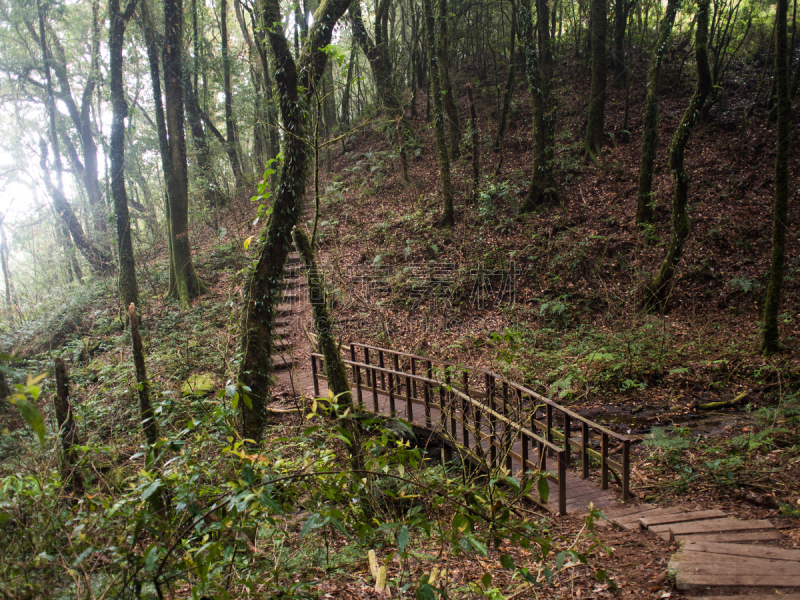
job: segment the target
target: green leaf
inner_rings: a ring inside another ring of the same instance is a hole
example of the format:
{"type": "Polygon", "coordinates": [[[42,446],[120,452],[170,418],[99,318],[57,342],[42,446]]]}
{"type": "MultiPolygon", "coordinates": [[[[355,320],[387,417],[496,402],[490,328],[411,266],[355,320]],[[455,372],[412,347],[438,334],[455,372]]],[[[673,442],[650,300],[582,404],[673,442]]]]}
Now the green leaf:
{"type": "Polygon", "coordinates": [[[80,554],[75,560],[72,564],[72,566],[77,566],[85,559],[96,550],[91,546],[90,546],[80,554]]]}
{"type": "Polygon", "coordinates": [[[473,548],[485,556],[487,556],[488,552],[486,546],[479,540],[469,535],[469,541],[473,548]]]}
{"type": "Polygon", "coordinates": [[[146,488],[142,495],[142,500],[145,501],[149,499],[161,486],[161,480],[156,480],[146,488]]]}
{"type": "Polygon", "coordinates": [[[148,573],[152,572],[156,564],[158,557],[158,546],[154,543],[145,551],[145,568],[148,573]]]}
{"type": "Polygon", "coordinates": [[[488,589],[492,582],[492,577],[491,573],[488,572],[483,575],[481,579],[481,583],[483,584],[484,588],[488,589]]]}
{"type": "Polygon", "coordinates": [[[20,410],[20,412],[23,418],[37,435],[41,446],[44,446],[45,440],[45,428],[43,416],[33,403],[18,395],[16,395],[9,400],[20,410]]]}
{"type": "Polygon", "coordinates": [[[408,543],[410,533],[407,527],[405,525],[397,532],[397,543],[398,549],[401,554],[404,553],[406,547],[408,543]]]}
{"type": "Polygon", "coordinates": [[[515,564],[513,558],[507,554],[503,554],[500,558],[500,562],[503,568],[508,569],[515,569],[515,564]]]}
{"type": "Polygon", "coordinates": [[[546,477],[542,476],[539,479],[537,486],[541,501],[546,504],[548,500],[550,489],[546,477]]]}

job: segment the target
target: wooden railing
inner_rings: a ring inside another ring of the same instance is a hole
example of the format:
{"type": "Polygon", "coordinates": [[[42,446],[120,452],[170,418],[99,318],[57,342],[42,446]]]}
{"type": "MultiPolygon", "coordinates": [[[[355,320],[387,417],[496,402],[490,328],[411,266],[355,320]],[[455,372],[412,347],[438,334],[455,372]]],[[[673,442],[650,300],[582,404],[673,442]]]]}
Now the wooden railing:
{"type": "MultiPolygon", "coordinates": [[[[558,486],[558,511],[567,514],[566,471],[575,458],[579,461],[581,477],[589,479],[594,462],[599,471],[601,489],[609,489],[609,474],[621,488],[623,501],[630,497],[630,439],[589,420],[528,388],[489,371],[382,348],[353,343],[344,362],[352,369],[351,384],[356,391],[357,402],[364,408],[369,399],[372,412],[403,416],[412,424],[424,420],[424,426],[440,436],[467,459],[485,466],[491,471],[503,466],[512,474],[516,463],[518,476],[524,481],[528,472],[547,472],[548,455],[556,460],[555,471],[547,476],[558,486]],[[421,407],[424,412],[415,419],[415,406],[421,407]],[[610,458],[621,453],[620,461],[610,458]]],[[[325,380],[323,356],[312,352],[311,359],[315,394],[319,395],[319,379],[325,380]]]]}

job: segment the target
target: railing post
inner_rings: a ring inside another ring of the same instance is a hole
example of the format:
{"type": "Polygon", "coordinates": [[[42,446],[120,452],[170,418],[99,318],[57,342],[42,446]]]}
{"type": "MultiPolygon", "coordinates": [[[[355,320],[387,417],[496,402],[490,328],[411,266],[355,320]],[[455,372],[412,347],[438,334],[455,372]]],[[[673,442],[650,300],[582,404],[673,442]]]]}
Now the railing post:
{"type": "MultiPolygon", "coordinates": [[[[364,365],[370,365],[369,349],[365,347],[363,350],[364,352],[364,365]]],[[[369,369],[365,369],[366,385],[372,387],[371,378],[371,374],[369,369]]]]}
{"type": "Polygon", "coordinates": [[[520,431],[521,455],[521,464],[520,483],[524,486],[526,477],[525,476],[527,465],[529,459],[528,454],[528,441],[527,437],[524,432],[520,431]]]}
{"type": "MultiPolygon", "coordinates": [[[[374,369],[367,369],[368,376],[368,380],[371,380],[371,385],[373,401],[373,408],[375,413],[380,413],[380,409],[378,400],[377,387],[377,380],[376,373],[374,369]]],[[[365,347],[365,364],[369,365],[368,352],[365,347]]]]}
{"type": "MultiPolygon", "coordinates": [[[[508,421],[503,424],[504,432],[504,441],[503,448],[506,455],[506,467],[510,474],[512,474],[513,464],[513,459],[511,454],[513,447],[513,442],[516,436],[516,433],[510,430],[508,421]]],[[[503,414],[507,420],[511,420],[509,415],[508,390],[508,383],[504,380],[502,385],[503,405],[503,414]]]]}
{"type": "Polygon", "coordinates": [[[311,363],[312,371],[313,385],[315,397],[320,397],[317,364],[317,359],[312,353],[311,358],[311,363]]]}
{"type": "Polygon", "coordinates": [[[558,497],[559,514],[563,516],[567,514],[566,506],[567,502],[566,476],[567,466],[567,455],[566,451],[562,450],[558,452],[558,497]]]}
{"type": "Polygon", "coordinates": [[[406,380],[406,398],[407,418],[409,423],[413,423],[413,410],[412,391],[412,387],[411,377],[407,375],[406,380]]]}
{"type": "MultiPolygon", "coordinates": [[[[384,371],[380,371],[381,381],[381,390],[386,392],[386,375],[384,371]]],[[[384,359],[384,353],[381,349],[379,352],[379,366],[381,369],[385,368],[384,359]]]]}
{"type": "Polygon", "coordinates": [[[564,440],[564,449],[566,453],[566,458],[568,465],[571,461],[571,448],[570,444],[571,430],[571,419],[570,415],[566,411],[563,414],[564,440]]]}
{"type": "MultiPolygon", "coordinates": [[[[416,359],[410,356],[410,369],[412,376],[416,374],[416,359]]],[[[417,399],[417,383],[416,379],[412,379],[412,385],[413,389],[412,396],[417,399]]]]}
{"type": "Polygon", "coordinates": [[[487,393],[488,406],[491,411],[489,414],[489,441],[490,469],[495,470],[497,467],[497,449],[495,445],[497,421],[494,415],[495,408],[494,397],[494,379],[488,372],[485,376],[487,393]]]}
{"type": "Polygon", "coordinates": [[[623,501],[627,501],[630,496],[630,440],[628,439],[623,440],[622,472],[623,501]]]}
{"type": "MultiPolygon", "coordinates": [[[[538,470],[541,472],[545,472],[547,469],[547,449],[542,441],[537,441],[538,461],[538,470]]],[[[535,432],[536,431],[536,415],[535,413],[531,415],[531,430],[535,432]]]]}
{"type": "Polygon", "coordinates": [[[396,413],[395,404],[393,374],[390,372],[388,375],[388,382],[389,386],[388,390],[390,414],[394,417],[396,413]]]}
{"type": "Polygon", "coordinates": [[[553,443],[553,437],[552,433],[553,425],[553,411],[552,407],[549,403],[545,405],[546,417],[546,434],[545,438],[548,442],[553,443]]]}
{"type": "Polygon", "coordinates": [[[608,449],[608,435],[606,432],[602,432],[601,439],[601,489],[605,490],[608,489],[608,449]]]}
{"type": "Polygon", "coordinates": [[[457,442],[456,419],[456,410],[453,397],[451,375],[450,367],[448,367],[446,371],[445,381],[447,386],[447,404],[450,421],[450,433],[454,441],[457,442]]]}
{"type": "Polygon", "coordinates": [[[429,379],[432,379],[432,366],[431,361],[426,361],[426,381],[424,384],[425,420],[426,427],[430,429],[431,427],[431,409],[430,405],[432,400],[432,391],[429,379]]]}
{"type": "MultiPolygon", "coordinates": [[[[469,404],[468,399],[462,399],[462,433],[463,445],[467,448],[469,448],[469,435],[468,426],[469,404]]],[[[462,375],[462,380],[463,392],[465,396],[469,397],[469,389],[468,372],[465,370],[462,375]]]]}
{"type": "MultiPolygon", "coordinates": [[[[353,364],[353,372],[354,380],[356,387],[357,398],[359,407],[364,407],[361,385],[361,375],[360,368],[353,364]]],[[[355,363],[356,362],[356,355],[355,344],[351,342],[350,349],[351,361],[355,363]]]]}
{"type": "Polygon", "coordinates": [[[581,453],[582,475],[582,479],[588,479],[589,475],[589,462],[588,447],[590,431],[589,425],[586,421],[582,421],[582,434],[581,453]]]}

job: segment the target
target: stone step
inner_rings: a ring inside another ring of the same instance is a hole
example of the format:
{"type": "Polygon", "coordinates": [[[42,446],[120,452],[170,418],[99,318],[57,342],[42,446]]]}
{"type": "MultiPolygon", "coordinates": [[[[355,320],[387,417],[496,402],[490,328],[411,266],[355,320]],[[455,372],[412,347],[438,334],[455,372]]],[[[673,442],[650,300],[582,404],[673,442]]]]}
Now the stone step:
{"type": "Polygon", "coordinates": [[[281,371],[288,370],[292,368],[294,363],[292,357],[288,356],[278,355],[272,355],[272,360],[274,365],[275,371],[281,371]]]}

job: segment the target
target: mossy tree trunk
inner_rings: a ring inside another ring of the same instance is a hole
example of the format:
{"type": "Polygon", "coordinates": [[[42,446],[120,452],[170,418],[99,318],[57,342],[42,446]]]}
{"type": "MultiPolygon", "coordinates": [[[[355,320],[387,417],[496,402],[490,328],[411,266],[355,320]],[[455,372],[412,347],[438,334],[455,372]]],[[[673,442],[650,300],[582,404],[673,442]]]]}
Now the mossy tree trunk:
{"type": "Polygon", "coordinates": [[[124,12],[120,11],[119,0],[109,0],[109,26],[110,38],[109,45],[111,102],[113,108],[110,141],[111,184],[114,206],[118,247],[119,271],[119,291],[123,306],[140,301],[136,275],[124,172],[125,119],[128,114],[128,108],[124,93],[123,80],[123,57],[122,53],[126,24],[133,15],[136,5],[136,0],[130,0],[126,6],[124,12]]]}
{"type": "Polygon", "coordinates": [[[775,172],[775,191],[771,263],[764,311],[761,350],[766,355],[776,352],[780,347],[778,316],[780,309],[780,298],[784,279],[786,247],[786,230],[788,215],[789,189],[789,163],[791,136],[791,102],[789,86],[789,51],[787,27],[788,0],[777,0],[776,13],[776,35],[775,74],[777,97],[777,133],[775,172]]]}
{"type": "Polygon", "coordinates": [[[407,146],[412,143],[415,137],[413,128],[406,118],[400,101],[400,97],[393,81],[389,47],[388,33],[385,29],[386,16],[390,7],[390,0],[379,0],[375,17],[374,40],[368,33],[364,24],[359,2],[354,0],[349,9],[349,18],[354,38],[361,48],[369,63],[379,100],[385,107],[391,130],[398,138],[399,153],[405,178],[408,169],[407,146]]]}
{"type": "Polygon", "coordinates": [[[161,88],[159,58],[153,22],[147,0],[140,0],[141,24],[143,31],[150,69],[151,83],[154,102],[154,117],[156,125],[164,180],[164,190],[165,194],[164,203],[167,231],[169,274],[169,281],[167,297],[177,298],[176,280],[172,249],[172,237],[170,233],[170,205],[167,192],[169,184],[170,162],[170,157],[161,88]]]}
{"type": "Polygon", "coordinates": [[[554,103],[549,90],[552,79],[552,59],[549,46],[549,20],[540,15],[548,15],[546,2],[537,0],[537,8],[539,12],[539,32],[534,31],[530,0],[517,0],[518,11],[517,24],[521,45],[525,59],[526,71],[532,98],[533,134],[533,155],[531,180],[522,212],[532,211],[543,203],[557,200],[553,171],[554,141],[554,103]],[[536,44],[537,32],[541,51],[547,54],[547,59],[537,51],[536,44]]]}
{"type": "MultiPolygon", "coordinates": [[[[82,493],[84,488],[81,473],[75,468],[76,456],[74,447],[78,442],[78,436],[69,395],[68,375],[65,361],[58,357],[55,361],[55,384],[54,407],[62,448],[62,469],[64,485],[71,488],[75,493],[82,493]]],[[[3,383],[8,393],[8,387],[3,378],[3,383]]],[[[0,398],[4,391],[0,388],[0,398]]]]}
{"type": "Polygon", "coordinates": [[[279,186],[275,191],[271,217],[259,236],[259,256],[247,278],[245,303],[242,311],[241,340],[241,359],[238,376],[240,395],[241,431],[244,438],[255,441],[260,440],[265,420],[265,407],[271,391],[273,366],[271,356],[273,347],[275,308],[280,300],[282,292],[283,267],[292,242],[292,232],[303,206],[310,156],[308,129],[310,115],[309,103],[329,58],[323,49],[330,44],[333,28],[349,6],[351,0],[323,0],[319,6],[298,63],[293,59],[289,44],[279,23],[283,22],[278,0],[258,0],[259,24],[266,33],[275,61],[275,74],[280,103],[283,129],[287,134],[284,140],[284,158],[279,186]]]}
{"type": "Polygon", "coordinates": [[[607,22],[607,0],[591,0],[591,33],[589,37],[591,41],[591,77],[587,127],[584,143],[584,150],[587,155],[593,156],[600,153],[603,143],[604,122],[607,78],[607,49],[606,44],[607,22]]]}
{"type": "Polygon", "coordinates": [[[169,211],[172,260],[174,267],[177,293],[183,308],[189,308],[191,299],[201,294],[204,287],[195,270],[192,259],[188,227],[188,182],[186,149],[184,133],[184,102],[182,80],[182,59],[183,5],[182,0],[164,0],[165,28],[163,58],[166,106],[166,119],[170,161],[170,169],[168,180],[169,211]]]}
{"type": "Polygon", "coordinates": [[[437,18],[439,29],[438,48],[438,61],[440,80],[440,91],[442,95],[444,111],[447,118],[450,141],[450,150],[451,156],[454,160],[460,156],[461,135],[461,128],[454,96],[449,67],[449,39],[447,22],[448,16],[447,0],[438,0],[437,7],[437,18]]]}
{"type": "Polygon", "coordinates": [[[516,4],[512,1],[511,12],[511,24],[509,54],[509,63],[506,82],[501,110],[498,122],[498,127],[496,136],[493,147],[495,152],[500,152],[500,158],[496,173],[498,176],[503,162],[502,147],[504,137],[507,124],[507,118],[509,111],[515,83],[516,69],[516,59],[517,11],[516,4]]]}
{"type": "Polygon", "coordinates": [[[243,190],[245,185],[242,166],[242,153],[239,145],[237,129],[233,114],[233,97],[231,83],[231,73],[227,25],[228,9],[227,0],[220,0],[220,24],[221,46],[223,73],[224,106],[226,130],[225,149],[229,159],[234,176],[236,190],[243,190]]]}
{"type": "Polygon", "coordinates": [[[434,125],[437,154],[439,165],[440,182],[442,190],[443,210],[441,221],[442,225],[448,227],[454,224],[453,186],[451,181],[450,164],[445,134],[444,115],[440,90],[440,78],[438,64],[438,54],[436,49],[435,30],[435,21],[431,4],[431,0],[423,0],[423,6],[426,22],[426,36],[428,48],[430,95],[433,99],[434,125]]]}
{"type": "Polygon", "coordinates": [[[137,385],[137,393],[139,400],[140,421],[146,442],[151,447],[156,444],[158,437],[158,424],[152,407],[150,395],[150,386],[146,371],[145,357],[143,345],[138,325],[136,306],[131,303],[128,307],[128,311],[133,358],[137,385]]]}
{"type": "Polygon", "coordinates": [[[663,304],[677,264],[681,257],[684,243],[690,231],[690,223],[687,211],[689,184],[689,178],[684,165],[685,151],[693,129],[699,118],[703,105],[711,90],[712,82],[707,46],[709,17],[709,0],[699,0],[695,36],[695,53],[698,75],[695,91],[674,135],[671,145],[669,162],[674,184],[672,214],[672,235],[666,255],[658,272],[651,282],[646,285],[644,303],[646,307],[653,307],[663,304]]]}
{"type": "Polygon", "coordinates": [[[659,93],[660,75],[662,60],[665,53],[679,5],[681,0],[669,0],[661,23],[659,37],[649,66],[643,122],[641,161],[638,188],[636,218],[636,223],[651,223],[653,219],[652,192],[653,169],[659,137],[659,93]]]}

